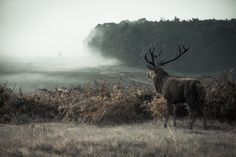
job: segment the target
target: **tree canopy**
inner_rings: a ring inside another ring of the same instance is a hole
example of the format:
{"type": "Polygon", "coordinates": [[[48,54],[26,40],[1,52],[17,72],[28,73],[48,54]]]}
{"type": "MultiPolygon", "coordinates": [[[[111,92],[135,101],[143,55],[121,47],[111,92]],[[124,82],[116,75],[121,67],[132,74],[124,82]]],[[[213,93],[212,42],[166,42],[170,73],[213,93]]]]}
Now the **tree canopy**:
{"type": "Polygon", "coordinates": [[[186,20],[180,21],[177,17],[173,20],[148,21],[144,18],[136,21],[122,21],[119,23],[110,23],[98,24],[94,29],[89,36],[88,41],[89,46],[100,50],[103,55],[109,57],[114,57],[129,65],[143,67],[145,66],[143,58],[145,51],[147,51],[151,43],[156,43],[159,48],[163,48],[165,53],[165,58],[168,59],[174,56],[178,50],[178,45],[183,44],[190,45],[190,51],[185,55],[176,61],[168,65],[168,68],[179,71],[193,72],[216,72],[230,69],[231,68],[236,67],[236,19],[226,20],[217,20],[213,19],[209,20],[204,20],[194,19],[187,21],[186,20]]]}

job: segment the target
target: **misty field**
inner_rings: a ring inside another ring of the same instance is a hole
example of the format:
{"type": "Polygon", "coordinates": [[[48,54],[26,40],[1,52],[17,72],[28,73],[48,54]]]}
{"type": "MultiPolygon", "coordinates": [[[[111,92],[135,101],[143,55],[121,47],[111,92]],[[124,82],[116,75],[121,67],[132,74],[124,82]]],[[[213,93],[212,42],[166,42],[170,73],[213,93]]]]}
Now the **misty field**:
{"type": "Polygon", "coordinates": [[[68,64],[66,68],[64,62],[60,63],[51,61],[53,63],[49,64],[44,62],[36,63],[28,62],[30,63],[10,63],[12,62],[2,63],[0,61],[0,84],[3,84],[7,82],[7,86],[16,89],[21,88],[24,93],[28,93],[32,92],[36,89],[43,89],[41,88],[53,89],[58,86],[65,87],[69,87],[72,85],[85,84],[83,83],[93,82],[96,80],[110,82],[115,82],[118,80],[123,80],[127,82],[135,81],[140,82],[149,83],[153,83],[147,79],[146,73],[146,69],[142,69],[138,68],[122,66],[109,66],[91,67],[81,68],[76,64],[68,64]]]}
{"type": "Polygon", "coordinates": [[[189,130],[185,128],[186,123],[184,119],[180,121],[178,121],[179,126],[176,128],[170,127],[165,130],[162,126],[162,122],[154,122],[126,125],[122,125],[104,126],[83,124],[65,123],[57,123],[31,124],[16,126],[18,125],[0,125],[0,156],[10,156],[14,157],[29,156],[35,157],[40,156],[48,157],[49,156],[133,156],[182,157],[198,157],[202,156],[213,157],[231,157],[236,156],[236,128],[225,123],[211,122],[208,131],[202,130],[198,122],[194,130],[189,130]]]}

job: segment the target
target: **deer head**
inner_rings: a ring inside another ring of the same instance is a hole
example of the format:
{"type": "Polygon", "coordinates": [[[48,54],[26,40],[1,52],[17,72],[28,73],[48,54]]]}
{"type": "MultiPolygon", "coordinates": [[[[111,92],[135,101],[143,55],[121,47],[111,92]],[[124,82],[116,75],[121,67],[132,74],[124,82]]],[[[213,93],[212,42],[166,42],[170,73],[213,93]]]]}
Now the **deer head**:
{"type": "Polygon", "coordinates": [[[175,57],[169,60],[165,61],[163,56],[162,59],[160,59],[160,56],[163,55],[163,49],[162,47],[159,51],[155,49],[157,48],[152,46],[151,46],[144,56],[145,61],[147,62],[147,66],[149,70],[147,74],[148,74],[148,77],[153,79],[156,76],[160,74],[165,72],[162,68],[162,66],[174,61],[181,57],[184,54],[189,50],[190,46],[187,47],[187,48],[183,45],[179,45],[178,48],[178,52],[177,52],[175,57]],[[149,54],[150,57],[148,57],[148,54],[149,54]],[[149,58],[151,59],[149,60],[148,58],[149,58]]]}

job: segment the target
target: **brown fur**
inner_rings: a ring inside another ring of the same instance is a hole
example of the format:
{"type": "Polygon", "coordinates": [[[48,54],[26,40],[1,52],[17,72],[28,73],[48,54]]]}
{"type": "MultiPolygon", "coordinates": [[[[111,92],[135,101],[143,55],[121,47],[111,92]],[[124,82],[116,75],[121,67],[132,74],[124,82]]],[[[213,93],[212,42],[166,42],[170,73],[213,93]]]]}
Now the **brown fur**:
{"type": "Polygon", "coordinates": [[[167,110],[165,116],[165,121],[164,125],[166,128],[170,110],[170,109],[173,105],[174,111],[173,117],[174,121],[174,125],[176,125],[175,121],[176,119],[176,114],[175,112],[177,104],[182,103],[186,103],[191,117],[192,117],[192,121],[190,124],[190,129],[192,129],[194,123],[196,118],[197,114],[199,114],[203,115],[204,119],[204,128],[206,128],[205,119],[203,108],[203,103],[205,95],[205,90],[200,81],[195,79],[189,78],[179,78],[174,76],[170,76],[166,71],[159,67],[155,67],[155,68],[148,69],[152,71],[152,75],[154,71],[154,75],[155,74],[153,78],[154,84],[157,92],[162,94],[165,98],[167,101],[167,110]]]}

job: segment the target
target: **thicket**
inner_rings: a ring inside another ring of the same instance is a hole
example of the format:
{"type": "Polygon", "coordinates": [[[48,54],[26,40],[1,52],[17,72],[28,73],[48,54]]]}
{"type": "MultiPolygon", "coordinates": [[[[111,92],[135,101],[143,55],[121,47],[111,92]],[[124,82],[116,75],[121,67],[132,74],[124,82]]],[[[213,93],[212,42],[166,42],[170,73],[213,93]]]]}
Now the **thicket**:
{"type": "MultiPolygon", "coordinates": [[[[165,98],[157,96],[153,88],[153,85],[147,86],[141,85],[143,84],[132,83],[128,85],[121,82],[114,83],[94,82],[79,86],[68,88],[57,87],[55,90],[50,90],[44,89],[36,90],[30,94],[23,94],[21,91],[17,92],[12,89],[6,87],[6,85],[0,85],[0,123],[14,123],[18,124],[30,122],[69,121],[89,123],[117,124],[126,123],[141,122],[149,120],[162,118],[163,113],[165,110],[165,98]]],[[[213,76],[199,78],[205,87],[207,92],[205,103],[205,107],[208,119],[216,119],[221,121],[234,122],[236,119],[236,85],[229,72],[213,76]]],[[[186,112],[181,109],[179,115],[186,116],[186,112]]]]}

